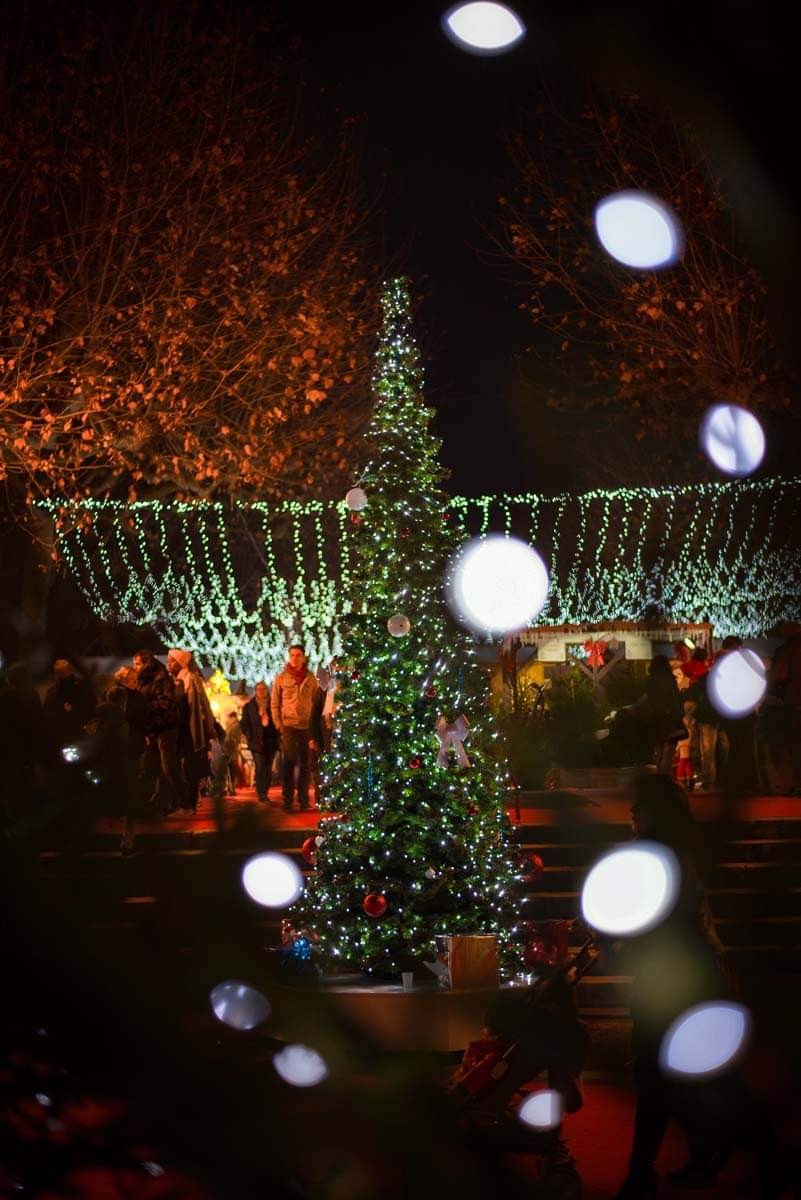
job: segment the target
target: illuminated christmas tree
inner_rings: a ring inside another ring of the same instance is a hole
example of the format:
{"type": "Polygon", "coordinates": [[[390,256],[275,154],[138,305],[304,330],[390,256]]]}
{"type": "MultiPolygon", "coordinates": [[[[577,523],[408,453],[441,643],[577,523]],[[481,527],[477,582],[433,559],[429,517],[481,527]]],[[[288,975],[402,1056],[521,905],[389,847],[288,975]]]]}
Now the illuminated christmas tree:
{"type": "Polygon", "coordinates": [[[357,966],[372,973],[393,974],[434,956],[435,934],[498,934],[503,961],[515,958],[510,933],[516,917],[519,859],[509,843],[510,824],[504,808],[507,771],[495,755],[495,733],[488,705],[488,684],[468,635],[456,626],[446,608],[443,585],[459,536],[453,528],[437,455],[439,444],[428,429],[433,415],[422,399],[422,375],[412,334],[408,285],[401,279],[387,283],[382,295],[383,322],[373,375],[377,404],[370,429],[371,461],[355,489],[348,494],[354,548],[351,592],[357,611],[347,615],[334,745],[324,762],[322,807],[331,815],[321,821],[319,837],[304,844],[304,852],[317,863],[302,905],[304,920],[317,931],[326,965],[357,966]]]}

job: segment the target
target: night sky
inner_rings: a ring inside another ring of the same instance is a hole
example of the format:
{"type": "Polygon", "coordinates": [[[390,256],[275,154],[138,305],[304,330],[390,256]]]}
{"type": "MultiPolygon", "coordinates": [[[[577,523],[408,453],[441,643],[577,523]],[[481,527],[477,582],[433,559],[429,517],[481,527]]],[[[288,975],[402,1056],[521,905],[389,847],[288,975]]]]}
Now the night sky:
{"type": "MultiPolygon", "coordinates": [[[[488,261],[497,214],[496,197],[510,173],[503,139],[541,98],[543,83],[569,101],[584,82],[634,88],[645,96],[666,101],[680,115],[719,132],[751,163],[752,194],[740,196],[738,219],[750,257],[790,304],[787,330],[777,331],[795,354],[794,315],[799,254],[793,210],[799,200],[792,115],[798,104],[785,60],[790,48],[784,8],[774,3],[585,3],[548,1],[513,5],[527,23],[528,37],[508,54],[489,57],[468,55],[445,38],[439,23],[446,4],[279,4],[275,27],[278,42],[295,43],[309,94],[366,120],[364,147],[365,183],[375,191],[386,256],[413,276],[419,304],[417,327],[425,365],[428,399],[435,405],[453,492],[560,490],[589,485],[571,464],[571,422],[546,409],[537,391],[537,359],[522,355],[532,328],[517,306],[526,294],[508,263],[488,261]]],[[[786,456],[773,447],[764,466],[766,471],[787,469],[786,456]]]]}

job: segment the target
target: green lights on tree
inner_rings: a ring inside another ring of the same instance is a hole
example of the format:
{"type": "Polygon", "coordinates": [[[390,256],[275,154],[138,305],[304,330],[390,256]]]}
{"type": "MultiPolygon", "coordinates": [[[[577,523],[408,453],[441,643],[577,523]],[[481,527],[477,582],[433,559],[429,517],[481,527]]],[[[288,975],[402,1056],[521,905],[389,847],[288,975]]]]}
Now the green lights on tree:
{"type": "Polygon", "coordinates": [[[354,610],[343,618],[344,645],[340,668],[339,710],[333,749],[325,759],[321,802],[332,818],[322,822],[315,872],[302,903],[301,920],[316,930],[327,962],[355,965],[373,972],[396,974],[422,958],[433,959],[435,933],[495,933],[511,959],[509,941],[516,914],[517,859],[509,843],[509,823],[504,810],[507,772],[494,753],[496,737],[488,708],[486,683],[470,639],[448,618],[441,579],[461,536],[448,519],[435,440],[428,430],[432,413],[422,400],[422,377],[410,328],[409,298],[404,280],[394,280],[382,294],[383,323],[374,382],[377,402],[369,434],[372,459],[359,482],[368,497],[352,536],[354,610]],[[442,718],[464,737],[469,722],[469,761],[454,736],[443,735],[442,718]]]}

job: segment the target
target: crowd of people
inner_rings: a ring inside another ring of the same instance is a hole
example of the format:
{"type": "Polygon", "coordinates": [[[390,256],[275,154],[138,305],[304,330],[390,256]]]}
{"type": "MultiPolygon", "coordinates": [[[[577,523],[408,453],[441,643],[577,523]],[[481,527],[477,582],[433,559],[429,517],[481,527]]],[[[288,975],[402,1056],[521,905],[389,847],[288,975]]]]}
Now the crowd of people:
{"type": "Polygon", "coordinates": [[[98,797],[105,796],[124,820],[123,851],[130,851],[135,818],[165,819],[195,814],[203,791],[217,801],[244,779],[242,760],[245,746],[252,762],[257,800],[267,805],[274,767],[278,760],[283,807],[288,813],[296,802],[303,812],[317,790],[319,753],[329,743],[333,717],[333,695],[326,692],[309,669],[303,646],[290,646],[286,664],[270,688],[261,680],[241,709],[232,700],[220,723],[213,713],[203,677],[191,651],[175,647],[168,651],[165,665],[150,649],[135,652],[130,663],[119,668],[98,700],[92,682],[65,658],[54,662],[52,682],[42,700],[24,666],[11,667],[0,678],[0,736],[7,744],[0,747],[8,767],[0,787],[4,820],[11,821],[20,814],[39,779],[91,786],[98,797]]]}
{"type": "Polygon", "coordinates": [[[742,638],[727,636],[715,655],[700,646],[691,650],[682,643],[675,647],[673,659],[660,654],[652,659],[644,695],[630,710],[645,728],[652,759],[659,773],[673,777],[689,790],[720,791],[743,794],[780,791],[801,796],[801,625],[789,622],[783,627],[784,637],[769,666],[765,697],[755,711],[739,717],[723,714],[711,703],[706,677],[718,659],[743,647],[742,638]]]}

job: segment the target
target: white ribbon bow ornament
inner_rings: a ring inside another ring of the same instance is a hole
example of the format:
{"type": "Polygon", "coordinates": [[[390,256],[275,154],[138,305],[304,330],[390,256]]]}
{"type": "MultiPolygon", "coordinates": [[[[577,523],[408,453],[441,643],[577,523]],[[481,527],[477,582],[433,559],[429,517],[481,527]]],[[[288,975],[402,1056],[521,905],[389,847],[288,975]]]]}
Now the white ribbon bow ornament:
{"type": "Polygon", "coordinates": [[[460,715],[453,723],[449,724],[443,715],[439,717],[436,726],[436,733],[440,742],[440,748],[437,760],[438,766],[448,766],[448,749],[453,748],[456,754],[459,767],[466,768],[470,766],[470,762],[463,745],[463,740],[467,735],[469,728],[468,722],[464,716],[460,715]]]}

